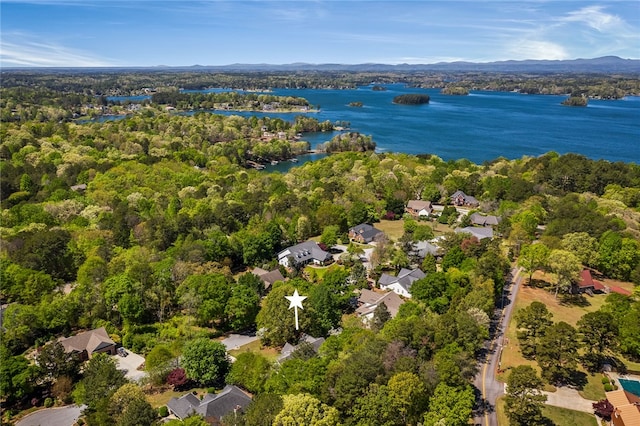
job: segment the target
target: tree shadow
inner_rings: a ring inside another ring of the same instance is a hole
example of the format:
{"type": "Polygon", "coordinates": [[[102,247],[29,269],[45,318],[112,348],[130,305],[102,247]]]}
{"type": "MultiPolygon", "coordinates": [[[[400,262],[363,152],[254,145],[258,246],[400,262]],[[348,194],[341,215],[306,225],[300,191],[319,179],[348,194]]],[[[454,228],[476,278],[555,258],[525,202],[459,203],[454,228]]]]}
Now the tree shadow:
{"type": "Polygon", "coordinates": [[[563,305],[575,306],[580,307],[586,307],[591,306],[591,302],[582,294],[563,294],[560,299],[560,303],[563,305]]]}
{"type": "Polygon", "coordinates": [[[567,380],[567,384],[577,389],[581,390],[587,385],[588,381],[588,377],[586,373],[578,370],[573,370],[567,380]]]}

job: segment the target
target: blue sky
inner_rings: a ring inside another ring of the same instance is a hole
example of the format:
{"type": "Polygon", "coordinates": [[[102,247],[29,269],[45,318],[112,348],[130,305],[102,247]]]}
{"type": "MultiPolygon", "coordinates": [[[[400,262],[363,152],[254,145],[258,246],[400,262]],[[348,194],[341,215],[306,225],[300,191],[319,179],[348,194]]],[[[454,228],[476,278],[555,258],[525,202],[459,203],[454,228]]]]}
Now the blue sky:
{"type": "Polygon", "coordinates": [[[296,62],[357,64],[361,63],[414,64],[459,61],[486,62],[500,60],[592,58],[609,55],[640,59],[640,1],[535,1],[525,2],[493,1],[382,1],[330,0],[287,1],[97,0],[0,0],[0,63],[2,67],[33,66],[156,66],[223,65],[237,63],[287,64],[296,62]]]}

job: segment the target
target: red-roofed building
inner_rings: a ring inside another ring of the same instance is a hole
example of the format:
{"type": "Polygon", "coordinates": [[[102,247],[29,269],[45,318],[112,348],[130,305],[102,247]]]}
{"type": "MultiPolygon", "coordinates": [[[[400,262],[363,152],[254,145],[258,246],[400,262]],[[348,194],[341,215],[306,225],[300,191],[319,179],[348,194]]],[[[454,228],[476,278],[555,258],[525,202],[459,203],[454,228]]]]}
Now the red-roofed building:
{"type": "Polygon", "coordinates": [[[626,296],[631,296],[632,294],[632,292],[623,288],[616,286],[609,286],[610,291],[616,293],[626,296]]]}
{"type": "Polygon", "coordinates": [[[590,270],[584,268],[580,274],[580,280],[576,285],[576,289],[578,293],[584,293],[593,294],[593,292],[603,292],[607,289],[600,281],[594,280],[591,274],[590,270]]]}

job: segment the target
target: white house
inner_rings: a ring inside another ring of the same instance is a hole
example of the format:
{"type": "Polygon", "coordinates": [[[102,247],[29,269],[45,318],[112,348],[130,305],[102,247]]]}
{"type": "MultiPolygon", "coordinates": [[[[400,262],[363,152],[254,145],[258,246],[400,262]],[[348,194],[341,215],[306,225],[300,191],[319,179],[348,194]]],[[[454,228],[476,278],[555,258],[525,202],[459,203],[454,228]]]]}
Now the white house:
{"type": "Polygon", "coordinates": [[[396,277],[385,273],[382,275],[378,281],[379,287],[384,290],[389,290],[394,292],[399,295],[409,298],[411,298],[410,288],[413,283],[414,282],[426,276],[420,269],[409,270],[409,269],[402,268],[396,277]]]}
{"type": "Polygon", "coordinates": [[[311,263],[319,265],[323,265],[334,259],[331,254],[321,249],[317,243],[313,241],[307,241],[290,247],[278,253],[278,263],[286,267],[291,267],[295,266],[289,264],[291,259],[295,265],[302,266],[311,263]]]}

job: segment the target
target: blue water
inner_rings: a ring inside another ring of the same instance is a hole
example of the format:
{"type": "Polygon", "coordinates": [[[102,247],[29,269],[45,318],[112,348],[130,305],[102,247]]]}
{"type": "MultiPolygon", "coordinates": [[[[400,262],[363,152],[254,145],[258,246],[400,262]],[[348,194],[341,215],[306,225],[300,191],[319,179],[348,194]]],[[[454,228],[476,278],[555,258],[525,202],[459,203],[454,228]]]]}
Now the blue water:
{"type": "Polygon", "coordinates": [[[624,379],[620,378],[619,381],[623,389],[639,397],[640,397],[640,381],[634,380],[624,379]]]}
{"type": "MultiPolygon", "coordinates": [[[[387,91],[374,91],[368,86],[352,90],[306,89],[274,89],[273,95],[305,97],[314,107],[320,107],[319,113],[309,113],[321,121],[349,121],[353,130],[372,136],[380,151],[401,152],[415,154],[429,153],[438,155],[445,160],[466,158],[478,164],[501,156],[512,159],[524,156],[537,156],[549,151],[555,151],[562,154],[573,152],[595,159],[640,163],[640,97],[629,97],[618,101],[590,100],[587,108],[561,106],[566,96],[540,95],[529,95],[507,92],[473,92],[468,96],[449,96],[440,94],[440,89],[417,89],[395,84],[387,86],[387,91]],[[431,103],[413,106],[392,104],[393,97],[406,93],[427,93],[431,98],[431,103]],[[348,107],[349,102],[362,101],[363,107],[348,107]]],[[[293,121],[295,114],[230,113],[240,115],[268,115],[293,121]]],[[[330,134],[320,134],[308,139],[313,145],[331,138],[330,134]]]]}

